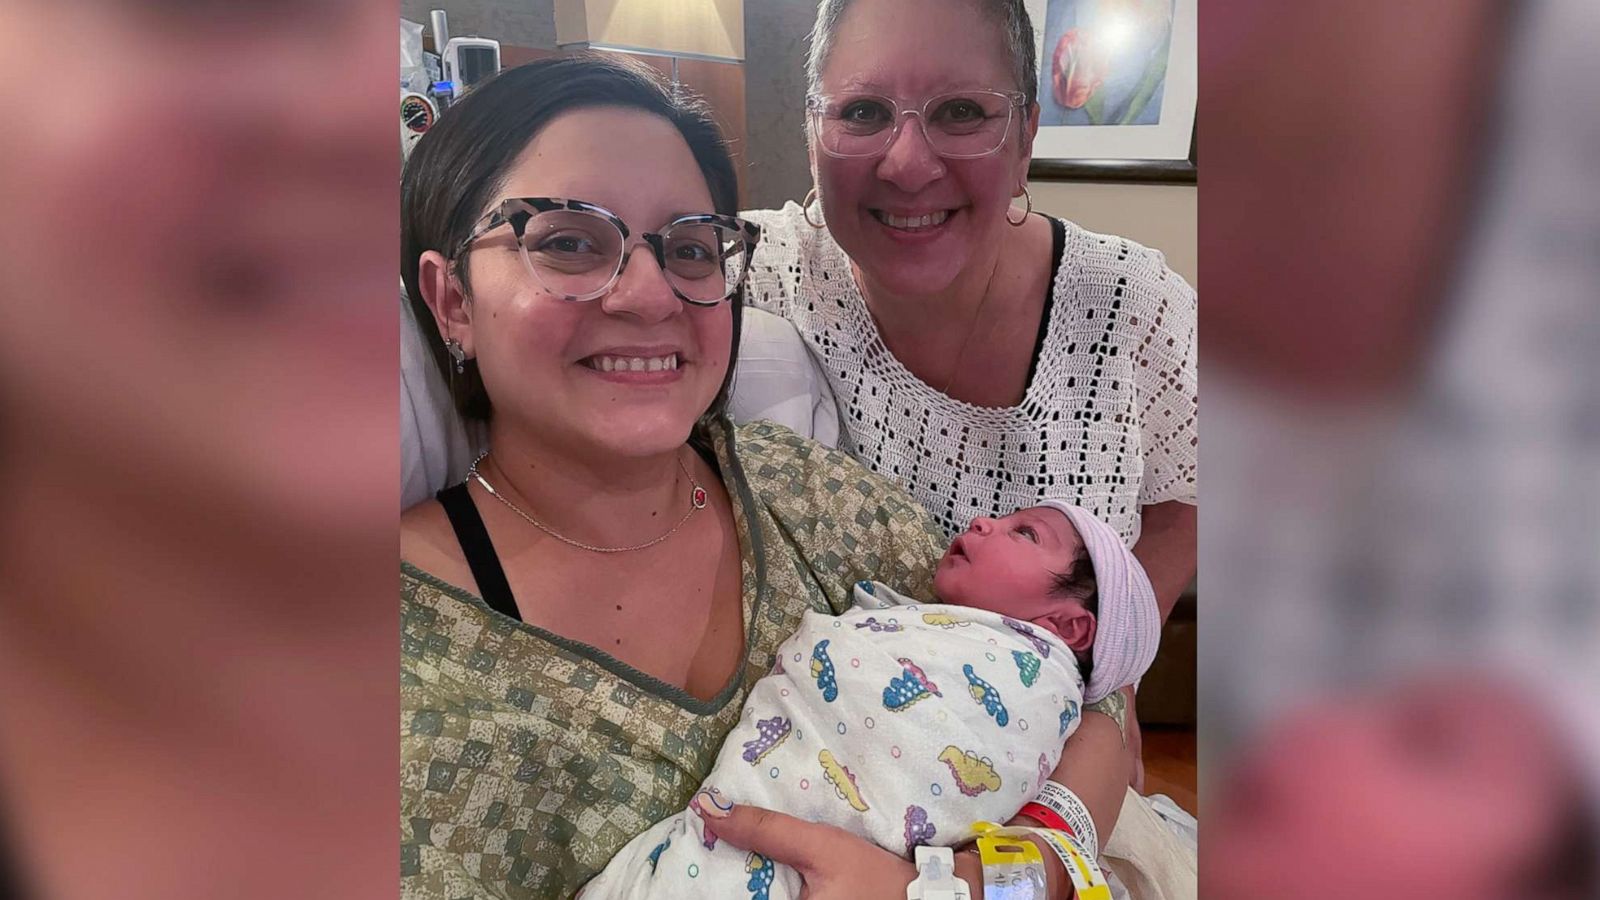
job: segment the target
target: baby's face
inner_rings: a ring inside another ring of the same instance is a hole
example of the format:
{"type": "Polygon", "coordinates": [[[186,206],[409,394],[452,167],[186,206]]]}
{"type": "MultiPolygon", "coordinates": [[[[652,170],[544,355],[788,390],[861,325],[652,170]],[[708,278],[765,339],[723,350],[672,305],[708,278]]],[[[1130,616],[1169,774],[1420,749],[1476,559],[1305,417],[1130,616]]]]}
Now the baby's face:
{"type": "Polygon", "coordinates": [[[1055,574],[1069,571],[1082,545],[1076,530],[1064,514],[1046,506],[1020,510],[1000,519],[974,518],[967,531],[955,539],[936,567],[933,588],[941,602],[989,610],[1024,620],[1033,620],[1070,601],[1051,595],[1055,574]]]}

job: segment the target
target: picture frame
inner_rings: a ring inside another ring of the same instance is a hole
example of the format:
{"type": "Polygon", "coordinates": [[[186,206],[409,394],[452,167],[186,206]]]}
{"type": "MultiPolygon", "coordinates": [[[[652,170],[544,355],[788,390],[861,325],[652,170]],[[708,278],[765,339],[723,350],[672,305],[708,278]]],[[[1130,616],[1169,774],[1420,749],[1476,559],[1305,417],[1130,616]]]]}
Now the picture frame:
{"type": "Polygon", "coordinates": [[[1197,184],[1197,0],[1026,0],[1035,27],[1040,117],[1029,177],[1050,180],[1185,184],[1197,184]]]}

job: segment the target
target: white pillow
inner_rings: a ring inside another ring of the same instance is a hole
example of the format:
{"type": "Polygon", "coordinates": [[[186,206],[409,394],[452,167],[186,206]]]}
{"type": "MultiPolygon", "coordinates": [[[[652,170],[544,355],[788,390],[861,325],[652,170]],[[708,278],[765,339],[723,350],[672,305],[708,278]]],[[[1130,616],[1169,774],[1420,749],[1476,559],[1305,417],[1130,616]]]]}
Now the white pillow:
{"type": "MultiPolygon", "coordinates": [[[[739,423],[767,418],[833,448],[839,440],[840,422],[834,397],[824,374],[793,326],[781,317],[748,306],[743,311],[742,338],[729,415],[739,423]]],[[[424,336],[401,289],[401,509],[430,498],[439,489],[463,480],[467,468],[486,442],[481,428],[468,429],[451,404],[448,386],[432,359],[424,336]]]]}
{"type": "Polygon", "coordinates": [[[402,288],[400,295],[402,325],[401,329],[400,368],[401,510],[430,498],[437,490],[460,481],[477,452],[478,441],[471,440],[464,422],[454,409],[445,379],[433,361],[423,333],[417,323],[402,288]]]}
{"type": "Polygon", "coordinates": [[[777,315],[752,307],[743,309],[741,341],[729,412],[731,418],[739,423],[768,419],[830,447],[838,447],[841,422],[833,392],[823,370],[791,323],[777,315]]]}

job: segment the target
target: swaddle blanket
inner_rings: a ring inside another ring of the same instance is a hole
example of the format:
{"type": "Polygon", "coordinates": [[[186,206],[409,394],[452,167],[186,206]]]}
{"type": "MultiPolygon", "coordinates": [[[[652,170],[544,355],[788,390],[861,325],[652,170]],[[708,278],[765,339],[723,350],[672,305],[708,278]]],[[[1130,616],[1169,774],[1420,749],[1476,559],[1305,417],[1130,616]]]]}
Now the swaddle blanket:
{"type": "MultiPolygon", "coordinates": [[[[1057,764],[1065,739],[1078,725],[1083,686],[1073,654],[1059,638],[1041,628],[991,612],[963,607],[917,603],[873,581],[855,585],[856,608],[838,617],[810,612],[782,647],[774,671],[756,683],[703,788],[716,787],[731,802],[760,806],[847,829],[894,853],[909,856],[918,844],[954,844],[974,820],[1007,821],[1034,795],[1057,764]]],[[[582,899],[727,897],[775,900],[798,897],[801,885],[798,872],[719,842],[696,813],[686,810],[653,826],[630,842],[581,893],[582,899]]]]}

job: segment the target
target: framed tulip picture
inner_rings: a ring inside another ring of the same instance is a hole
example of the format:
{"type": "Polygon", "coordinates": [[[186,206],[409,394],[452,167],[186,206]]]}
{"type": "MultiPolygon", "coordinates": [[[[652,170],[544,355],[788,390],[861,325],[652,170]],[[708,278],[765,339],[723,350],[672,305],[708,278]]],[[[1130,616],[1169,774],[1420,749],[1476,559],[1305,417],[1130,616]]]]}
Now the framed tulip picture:
{"type": "Polygon", "coordinates": [[[1029,175],[1036,179],[1196,183],[1197,171],[1194,145],[1197,93],[1197,0],[1027,0],[1038,44],[1040,122],[1029,175]]]}

